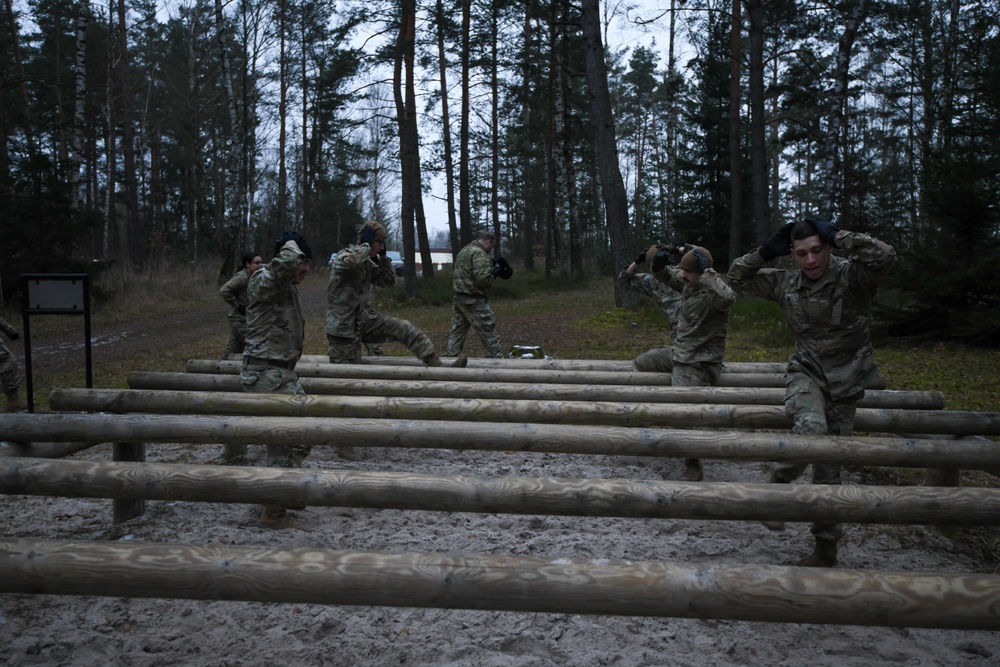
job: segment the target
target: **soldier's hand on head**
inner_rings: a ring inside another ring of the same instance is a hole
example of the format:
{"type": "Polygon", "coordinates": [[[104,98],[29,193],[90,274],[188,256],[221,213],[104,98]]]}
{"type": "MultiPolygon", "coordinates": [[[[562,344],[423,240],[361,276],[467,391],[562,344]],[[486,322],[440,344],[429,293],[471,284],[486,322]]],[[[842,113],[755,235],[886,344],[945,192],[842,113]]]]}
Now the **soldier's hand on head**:
{"type": "Polygon", "coordinates": [[[821,241],[831,246],[835,246],[836,235],[840,230],[830,221],[824,218],[814,216],[805,218],[805,221],[813,224],[821,241]]]}
{"type": "Polygon", "coordinates": [[[637,255],[633,261],[636,265],[640,265],[644,263],[647,251],[648,250],[643,250],[637,255]]]}
{"type": "Polygon", "coordinates": [[[796,222],[788,222],[783,225],[762,245],[757,249],[764,261],[770,261],[774,258],[790,254],[791,238],[791,231],[796,222]]]}
{"type": "Polygon", "coordinates": [[[664,269],[669,262],[671,251],[668,247],[661,247],[654,255],[650,263],[651,270],[655,273],[664,269]]]}
{"type": "Polygon", "coordinates": [[[705,255],[699,250],[696,249],[692,251],[694,256],[698,262],[700,270],[703,272],[711,268],[711,263],[705,255]]]}

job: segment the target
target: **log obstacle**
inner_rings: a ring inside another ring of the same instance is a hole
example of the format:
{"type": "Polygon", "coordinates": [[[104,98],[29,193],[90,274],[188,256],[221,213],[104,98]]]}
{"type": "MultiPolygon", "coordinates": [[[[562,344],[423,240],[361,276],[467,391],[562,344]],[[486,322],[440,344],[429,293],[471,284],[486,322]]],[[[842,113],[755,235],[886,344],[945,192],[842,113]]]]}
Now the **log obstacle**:
{"type": "Polygon", "coordinates": [[[252,504],[326,506],[427,511],[662,519],[904,524],[1000,525],[1000,489],[988,488],[837,486],[833,485],[651,481],[645,480],[497,477],[371,471],[307,470],[156,463],[64,461],[19,459],[0,464],[0,493],[21,495],[252,504]]]}
{"type": "Polygon", "coordinates": [[[0,593],[100,596],[463,609],[884,626],[1000,630],[1000,576],[765,566],[682,565],[670,563],[423,553],[388,554],[311,548],[236,547],[219,545],[147,544],[0,538],[0,593]]]}
{"type": "MultiPolygon", "coordinates": [[[[467,368],[492,368],[571,371],[594,371],[633,372],[633,360],[558,359],[503,358],[469,357],[467,368]]],[[[788,363],[772,362],[724,362],[722,373],[785,374],[788,363]]],[[[422,362],[412,356],[363,356],[362,363],[370,365],[423,366],[422,362]]],[[[325,355],[303,355],[299,362],[316,363],[329,363],[329,357],[325,355]]],[[[229,361],[241,362],[242,355],[230,355],[229,361]]]]}
{"type": "MultiPolygon", "coordinates": [[[[382,365],[312,363],[297,363],[295,370],[301,378],[310,377],[370,379],[456,381],[568,384],[597,384],[667,386],[671,385],[671,374],[598,371],[560,371],[496,368],[466,368],[382,365]]],[[[725,373],[720,376],[719,387],[785,387],[784,374],[725,373]]],[[[239,374],[240,363],[231,361],[189,360],[185,366],[188,373],[239,374]]],[[[885,389],[884,381],[870,389],[885,389]]]]}
{"type": "MultiPolygon", "coordinates": [[[[791,423],[781,406],[761,406],[703,405],[554,401],[391,398],[234,393],[56,388],[50,392],[50,408],[61,411],[220,414],[268,416],[308,416],[401,419],[462,420],[468,422],[499,421],[628,426],[658,426],[733,429],[788,429],[791,423]]],[[[951,435],[1000,435],[1000,413],[985,412],[858,409],[855,421],[856,431],[887,433],[931,433],[951,435]]]]}
{"type": "Polygon", "coordinates": [[[42,434],[30,439],[19,439],[6,432],[2,424],[2,418],[0,418],[0,433],[4,433],[3,437],[11,437],[11,440],[0,441],[0,458],[15,457],[62,458],[94,446],[97,441],[79,441],[75,438],[62,442],[44,442],[39,439],[47,437],[42,434]]]}
{"type": "MultiPolygon", "coordinates": [[[[38,438],[84,440],[90,445],[108,441],[133,441],[149,443],[190,443],[240,445],[268,442],[275,445],[303,444],[313,446],[348,444],[358,447],[451,449],[456,450],[741,460],[746,461],[788,461],[804,463],[838,461],[846,465],[860,465],[927,468],[953,466],[965,469],[1000,470],[1000,445],[985,439],[941,439],[847,436],[793,435],[786,432],[768,433],[540,424],[478,423],[473,437],[467,424],[460,422],[338,418],[221,416],[217,415],[81,414],[0,415],[0,428],[12,438],[30,443],[38,438]]],[[[33,456],[31,448],[10,455],[33,456]]]]}
{"type": "MultiPolygon", "coordinates": [[[[382,396],[437,398],[455,398],[670,403],[724,403],[736,405],[783,405],[785,391],[779,388],[691,387],[657,386],[500,383],[409,380],[320,378],[305,377],[300,380],[308,395],[382,396]]],[[[138,371],[129,373],[128,383],[131,389],[242,392],[238,375],[224,374],[145,372],[138,371]]],[[[869,390],[858,407],[937,410],[945,407],[944,394],[938,391],[905,391],[869,390]]]]}

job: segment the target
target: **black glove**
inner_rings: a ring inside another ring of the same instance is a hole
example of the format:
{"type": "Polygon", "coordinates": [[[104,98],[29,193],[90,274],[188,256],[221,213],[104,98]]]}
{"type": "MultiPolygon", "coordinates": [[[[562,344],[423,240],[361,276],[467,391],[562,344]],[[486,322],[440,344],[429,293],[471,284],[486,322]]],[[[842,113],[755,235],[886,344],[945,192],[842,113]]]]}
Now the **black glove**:
{"type": "Polygon", "coordinates": [[[668,264],[671,253],[671,249],[668,247],[662,247],[657,250],[650,262],[650,269],[655,273],[664,269],[668,264]]]}
{"type": "Polygon", "coordinates": [[[9,339],[13,341],[18,340],[20,336],[19,337],[19,332],[15,331],[9,335],[9,339]]]}
{"type": "Polygon", "coordinates": [[[805,218],[805,221],[811,223],[816,229],[821,241],[831,246],[835,246],[835,242],[836,234],[840,231],[830,220],[814,216],[805,218]]]}
{"type": "Polygon", "coordinates": [[[278,238],[275,244],[274,254],[278,255],[286,242],[290,241],[294,241],[298,246],[300,250],[308,259],[312,259],[312,252],[310,247],[306,240],[299,232],[293,231],[286,231],[278,238]]]}
{"type": "Polygon", "coordinates": [[[383,243],[383,246],[379,253],[380,257],[385,258],[387,255],[387,249],[383,243]]]}
{"type": "Polygon", "coordinates": [[[640,265],[644,263],[646,255],[646,249],[638,254],[634,260],[633,260],[635,264],[640,265]]]}
{"type": "Polygon", "coordinates": [[[762,245],[759,247],[758,252],[765,261],[770,261],[777,257],[790,254],[791,238],[791,231],[796,222],[788,222],[783,225],[762,245]]]}
{"type": "Polygon", "coordinates": [[[371,245],[375,238],[375,230],[369,226],[365,226],[360,230],[359,239],[362,244],[366,244],[371,245]]]}
{"type": "Polygon", "coordinates": [[[510,279],[513,274],[513,268],[503,257],[499,257],[495,260],[494,275],[504,280],[510,279]]]}
{"type": "Polygon", "coordinates": [[[692,253],[698,262],[701,272],[703,272],[708,269],[711,268],[711,264],[708,259],[703,253],[696,249],[692,251],[692,253]]]}
{"type": "Polygon", "coordinates": [[[240,315],[245,317],[247,312],[247,307],[242,305],[238,306],[237,310],[240,315]]]}

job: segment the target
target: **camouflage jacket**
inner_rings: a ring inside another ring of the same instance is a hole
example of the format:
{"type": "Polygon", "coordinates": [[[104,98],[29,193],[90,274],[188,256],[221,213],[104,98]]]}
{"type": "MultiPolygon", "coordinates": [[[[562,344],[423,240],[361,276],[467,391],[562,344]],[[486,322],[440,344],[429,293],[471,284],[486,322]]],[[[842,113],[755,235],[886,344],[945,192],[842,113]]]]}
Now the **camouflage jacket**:
{"type": "Polygon", "coordinates": [[[453,293],[486,297],[495,277],[493,275],[493,262],[486,250],[476,240],[461,249],[456,258],[454,268],[453,293]]]}
{"type": "Polygon", "coordinates": [[[682,301],[681,294],[660,282],[652,273],[638,273],[631,274],[623,270],[619,275],[619,279],[627,287],[654,300],[666,318],[672,336],[676,332],[679,323],[682,301]]]}
{"type": "Polygon", "coordinates": [[[250,276],[245,269],[241,269],[221,287],[219,293],[223,300],[232,307],[227,317],[242,319],[245,317],[239,313],[241,305],[244,309],[248,306],[247,288],[249,284],[250,276]]]}
{"type": "Polygon", "coordinates": [[[672,354],[673,361],[690,364],[699,362],[722,363],[724,355],[730,308],[737,298],[734,292],[713,269],[703,272],[696,287],[684,284],[681,268],[668,266],[653,276],[660,282],[681,295],[680,317],[673,335],[672,354]]]}
{"type": "Polygon", "coordinates": [[[327,335],[353,339],[370,316],[374,312],[374,287],[389,287],[395,284],[395,274],[391,261],[383,255],[376,261],[369,258],[369,244],[349,245],[337,253],[332,262],[327,290],[327,301],[328,305],[325,330],[327,335]]]}
{"type": "Polygon", "coordinates": [[[880,281],[893,264],[895,253],[892,247],[865,234],[839,231],[834,246],[843,250],[848,258],[831,255],[826,272],[816,281],[811,281],[798,270],[792,271],[762,268],[765,263],[757,249],[735,260],[729,271],[729,281],[740,293],[775,301],[782,307],[787,324],[795,336],[795,351],[789,360],[788,371],[806,373],[835,400],[847,398],[865,389],[878,374],[870,337],[869,318],[870,307],[880,281]]]}
{"type": "Polygon", "coordinates": [[[11,325],[5,320],[2,318],[0,318],[0,330],[9,338],[17,334],[17,329],[11,325]]]}
{"type": "Polygon", "coordinates": [[[271,262],[255,272],[250,278],[248,286],[247,332],[245,354],[260,358],[296,362],[302,356],[304,337],[304,319],[299,302],[297,288],[293,283],[299,265],[305,258],[294,242],[290,241],[284,245],[279,253],[271,262]]]}

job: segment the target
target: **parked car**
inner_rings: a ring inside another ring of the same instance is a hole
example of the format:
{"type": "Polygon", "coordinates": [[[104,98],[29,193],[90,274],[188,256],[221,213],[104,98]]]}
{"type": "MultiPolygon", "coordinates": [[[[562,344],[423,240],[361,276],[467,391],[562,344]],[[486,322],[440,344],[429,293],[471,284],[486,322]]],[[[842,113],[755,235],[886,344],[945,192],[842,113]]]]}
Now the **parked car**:
{"type": "Polygon", "coordinates": [[[404,266],[402,257],[400,252],[396,251],[387,251],[386,256],[391,260],[396,276],[402,276],[404,266]]]}

